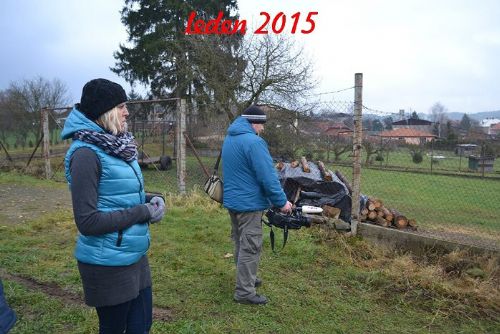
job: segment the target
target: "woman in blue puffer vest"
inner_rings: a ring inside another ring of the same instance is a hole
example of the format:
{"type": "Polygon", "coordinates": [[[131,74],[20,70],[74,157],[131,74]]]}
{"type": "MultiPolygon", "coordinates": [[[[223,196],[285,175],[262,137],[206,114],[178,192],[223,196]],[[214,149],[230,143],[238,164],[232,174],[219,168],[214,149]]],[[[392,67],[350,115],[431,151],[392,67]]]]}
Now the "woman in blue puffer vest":
{"type": "Polygon", "coordinates": [[[150,269],[146,253],[150,245],[149,223],[154,223],[162,219],[165,209],[164,200],[160,197],[146,196],[142,174],[137,161],[137,148],[134,138],[127,130],[126,118],[129,114],[125,103],[127,99],[125,92],[120,85],[105,79],[93,79],[84,86],[80,104],[75,105],[67,119],[62,134],[62,138],[74,140],[65,157],[65,171],[71,192],[75,222],[79,231],[75,252],[84,292],[86,305],[95,307],[99,318],[99,333],[148,333],[152,323],[152,297],[150,269]]]}

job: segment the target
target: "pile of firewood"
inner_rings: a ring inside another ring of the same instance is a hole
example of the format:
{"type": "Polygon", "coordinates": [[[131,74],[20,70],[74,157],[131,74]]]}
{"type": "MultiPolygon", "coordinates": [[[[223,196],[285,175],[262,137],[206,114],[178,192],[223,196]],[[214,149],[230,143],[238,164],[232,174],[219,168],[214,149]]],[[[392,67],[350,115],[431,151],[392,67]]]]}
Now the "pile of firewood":
{"type": "Polygon", "coordinates": [[[383,204],[381,200],[373,198],[368,198],[366,203],[366,207],[361,209],[360,221],[369,223],[373,223],[385,227],[394,227],[400,229],[408,228],[416,230],[417,226],[415,219],[409,219],[398,211],[394,209],[386,208],[383,204]]]}

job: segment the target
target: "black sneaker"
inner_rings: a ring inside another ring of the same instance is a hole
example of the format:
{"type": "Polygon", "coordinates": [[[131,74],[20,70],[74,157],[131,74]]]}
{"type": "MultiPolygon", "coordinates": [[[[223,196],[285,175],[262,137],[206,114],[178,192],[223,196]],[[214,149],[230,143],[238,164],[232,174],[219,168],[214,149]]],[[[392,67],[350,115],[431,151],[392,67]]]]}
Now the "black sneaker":
{"type": "Polygon", "coordinates": [[[256,278],[254,286],[256,287],[254,288],[257,288],[261,286],[262,284],[262,280],[258,278],[256,278]]]}
{"type": "Polygon", "coordinates": [[[234,301],[241,304],[245,304],[262,305],[266,304],[268,301],[266,297],[265,296],[256,294],[254,296],[243,299],[238,299],[234,298],[234,301]]]}

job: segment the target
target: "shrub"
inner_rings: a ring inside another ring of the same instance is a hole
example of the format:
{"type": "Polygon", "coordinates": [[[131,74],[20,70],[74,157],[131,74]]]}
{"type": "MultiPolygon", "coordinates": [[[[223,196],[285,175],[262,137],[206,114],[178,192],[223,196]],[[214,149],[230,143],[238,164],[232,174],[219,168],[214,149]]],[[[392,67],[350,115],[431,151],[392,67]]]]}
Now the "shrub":
{"type": "Polygon", "coordinates": [[[422,162],[423,160],[423,156],[421,152],[413,152],[412,157],[412,161],[416,164],[418,164],[422,162]]]}

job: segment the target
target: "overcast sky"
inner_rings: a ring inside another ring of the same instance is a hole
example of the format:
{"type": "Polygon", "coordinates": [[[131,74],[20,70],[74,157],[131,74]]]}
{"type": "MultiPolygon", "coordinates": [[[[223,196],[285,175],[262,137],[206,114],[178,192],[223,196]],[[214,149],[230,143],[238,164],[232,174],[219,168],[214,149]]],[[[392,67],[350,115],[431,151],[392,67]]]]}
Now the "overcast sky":
{"type": "MultiPolygon", "coordinates": [[[[317,11],[315,31],[308,35],[292,35],[302,45],[307,55],[312,58],[320,84],[316,92],[330,92],[353,86],[354,73],[362,72],[364,76],[363,104],[369,108],[396,113],[400,108],[426,114],[434,103],[440,102],[451,112],[474,113],[484,111],[500,110],[500,1],[496,0],[378,0],[264,0],[239,0],[240,19],[246,19],[250,34],[264,19],[258,13],[264,11],[275,14],[281,11],[288,16],[300,11],[299,28],[307,28],[302,21],[310,11],[317,11]]],[[[124,0],[87,0],[83,1],[59,0],[3,0],[0,12],[0,89],[6,89],[10,82],[41,76],[48,79],[58,78],[68,86],[72,101],[79,101],[82,86],[91,78],[104,77],[119,82],[129,91],[129,86],[108,69],[114,65],[113,53],[127,38],[125,27],[120,23],[120,13],[124,0]]],[[[322,99],[353,100],[353,91],[321,96],[322,99]]],[[[291,18],[284,29],[291,29],[291,18]]]]}

